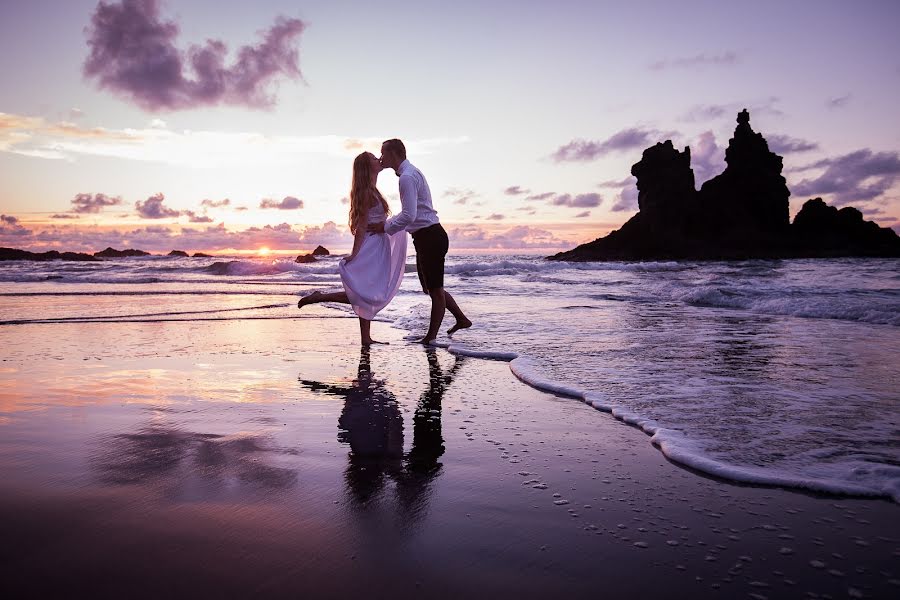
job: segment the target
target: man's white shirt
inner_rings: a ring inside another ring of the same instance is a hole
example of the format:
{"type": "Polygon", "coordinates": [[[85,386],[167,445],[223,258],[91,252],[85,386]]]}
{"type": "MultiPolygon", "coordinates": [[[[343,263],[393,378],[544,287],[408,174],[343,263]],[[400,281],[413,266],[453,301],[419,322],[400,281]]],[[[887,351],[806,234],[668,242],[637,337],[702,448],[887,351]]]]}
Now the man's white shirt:
{"type": "Polygon", "coordinates": [[[397,170],[399,178],[399,189],[402,208],[401,212],[385,222],[385,233],[393,234],[402,230],[413,232],[435,224],[439,222],[437,214],[433,207],[431,193],[424,174],[407,160],[404,160],[399,166],[397,170]]]}

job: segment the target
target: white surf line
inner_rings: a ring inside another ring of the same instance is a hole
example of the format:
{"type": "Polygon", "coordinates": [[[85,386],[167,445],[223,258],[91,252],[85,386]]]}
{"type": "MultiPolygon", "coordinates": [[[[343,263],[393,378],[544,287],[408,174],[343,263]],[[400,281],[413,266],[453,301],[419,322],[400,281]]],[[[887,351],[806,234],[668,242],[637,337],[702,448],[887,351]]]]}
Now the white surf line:
{"type": "Polygon", "coordinates": [[[793,477],[769,472],[762,468],[734,465],[701,455],[681,431],[660,427],[656,421],[643,417],[620,406],[611,403],[599,394],[585,391],[536,375],[532,360],[526,357],[520,357],[510,361],[510,369],[516,377],[531,387],[559,395],[575,398],[600,411],[609,413],[618,420],[638,428],[651,437],[651,443],[673,462],[721,479],[750,484],[804,490],[829,494],[892,498],[896,503],[900,503],[900,494],[897,490],[871,488],[847,483],[808,477],[793,477]]]}

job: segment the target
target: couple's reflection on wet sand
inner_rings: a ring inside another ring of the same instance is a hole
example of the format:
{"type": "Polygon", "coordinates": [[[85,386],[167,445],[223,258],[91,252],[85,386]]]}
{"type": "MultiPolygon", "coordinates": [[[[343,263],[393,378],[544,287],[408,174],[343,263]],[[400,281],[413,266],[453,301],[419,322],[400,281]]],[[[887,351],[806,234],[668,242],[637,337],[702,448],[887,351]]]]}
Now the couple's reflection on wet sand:
{"type": "Polygon", "coordinates": [[[399,402],[383,380],[377,378],[371,369],[370,349],[362,348],[357,375],[350,385],[341,386],[300,379],[300,383],[313,390],[344,398],[344,406],[338,422],[338,440],[349,445],[350,449],[345,477],[348,495],[356,508],[362,509],[379,497],[392,480],[395,485],[396,502],[403,516],[412,520],[426,510],[432,482],[440,475],[442,466],[439,460],[445,450],[441,421],[441,407],[443,396],[465,359],[455,356],[453,366],[445,371],[441,366],[435,348],[426,348],[424,352],[428,366],[428,387],[420,396],[413,416],[412,443],[409,452],[404,452],[403,418],[399,402]]]}

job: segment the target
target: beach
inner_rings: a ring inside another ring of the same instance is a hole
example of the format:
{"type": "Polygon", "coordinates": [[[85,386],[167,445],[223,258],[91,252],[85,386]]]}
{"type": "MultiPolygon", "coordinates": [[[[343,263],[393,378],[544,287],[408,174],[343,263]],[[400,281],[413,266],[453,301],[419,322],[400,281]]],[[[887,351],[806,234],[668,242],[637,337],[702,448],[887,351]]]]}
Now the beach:
{"type": "Polygon", "coordinates": [[[668,461],[643,432],[572,398],[557,397],[525,385],[511,373],[508,362],[466,357],[405,342],[404,331],[375,322],[372,335],[391,343],[360,353],[356,321],[327,306],[275,318],[118,323],[64,322],[5,326],[0,378],[0,528],[4,533],[0,588],[5,597],[299,597],[460,597],[544,597],[549,593],[622,597],[893,597],[900,589],[897,506],[889,500],[813,494],[773,487],[739,485],[693,472],[668,461]]]}

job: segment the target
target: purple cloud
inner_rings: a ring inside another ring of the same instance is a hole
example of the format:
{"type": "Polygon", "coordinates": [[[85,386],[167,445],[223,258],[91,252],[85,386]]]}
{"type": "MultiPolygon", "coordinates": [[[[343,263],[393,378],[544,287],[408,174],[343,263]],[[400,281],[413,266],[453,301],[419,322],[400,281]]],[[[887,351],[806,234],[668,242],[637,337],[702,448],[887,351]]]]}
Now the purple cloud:
{"type": "Polygon", "coordinates": [[[745,101],[721,104],[703,104],[693,106],[678,119],[687,122],[705,122],[713,120],[719,120],[725,117],[734,117],[741,109],[746,108],[753,114],[760,115],[784,116],[784,112],[775,106],[780,101],[778,97],[773,96],[766,99],[749,103],[745,101]]]}
{"type": "Polygon", "coordinates": [[[590,216],[591,212],[592,211],[584,211],[575,215],[576,218],[585,218],[590,216]]]}
{"type": "Polygon", "coordinates": [[[478,196],[476,192],[470,189],[464,190],[456,188],[449,188],[444,192],[443,197],[446,198],[454,198],[453,203],[459,205],[466,205],[468,201],[478,196]]]}
{"type": "Polygon", "coordinates": [[[288,196],[279,201],[271,199],[263,199],[258,206],[263,209],[268,209],[291,210],[302,209],[304,205],[303,201],[295,197],[288,196]]]}
{"type": "Polygon", "coordinates": [[[556,194],[553,192],[543,192],[545,193],[534,194],[527,196],[525,200],[543,201],[552,198],[556,194]]]}
{"type": "Polygon", "coordinates": [[[50,215],[52,219],[78,219],[81,217],[77,214],[65,213],[57,214],[50,215]]]}
{"type": "Polygon", "coordinates": [[[98,86],[130,100],[146,111],[173,110],[221,104],[240,105],[255,108],[269,108],[275,104],[275,97],[268,89],[279,77],[300,78],[299,54],[295,41],[307,25],[301,20],[278,17],[272,27],[262,34],[262,41],[256,46],[244,46],[238,49],[234,63],[226,67],[227,45],[219,40],[207,40],[204,45],[191,45],[186,52],[176,47],[179,25],[160,16],[160,0],[122,0],[118,2],[99,2],[86,30],[90,52],[82,68],[85,78],[96,80],[98,86]]]}
{"type": "Polygon", "coordinates": [[[122,201],[121,197],[111,197],[101,193],[94,194],[86,193],[78,193],[71,201],[73,212],[81,214],[95,214],[100,212],[103,207],[121,205],[122,201]]]}
{"type": "Polygon", "coordinates": [[[720,54],[714,54],[702,53],[694,56],[660,60],[649,65],[650,70],[664,70],[674,68],[695,68],[711,66],[730,66],[740,63],[740,58],[734,51],[728,51],[720,54]]]}
{"type": "Polygon", "coordinates": [[[220,208],[229,206],[231,202],[230,199],[224,199],[220,201],[216,201],[208,199],[204,199],[201,203],[201,206],[205,208],[220,208]]]}
{"type": "Polygon", "coordinates": [[[15,238],[31,235],[32,231],[19,224],[19,219],[13,215],[0,214],[0,236],[15,238]]]}
{"type": "Polygon", "coordinates": [[[786,135],[771,135],[766,138],[771,151],[779,154],[798,153],[811,151],[819,149],[819,144],[798,138],[794,138],[786,135]]]}
{"type": "Polygon", "coordinates": [[[488,220],[494,220],[496,221],[505,219],[505,215],[499,214],[500,213],[495,213],[485,218],[488,220]]]}
{"type": "Polygon", "coordinates": [[[655,143],[661,138],[672,137],[673,133],[664,133],[656,130],[634,127],[617,132],[605,140],[601,141],[591,141],[579,139],[574,140],[558,148],[550,157],[556,162],[581,162],[594,160],[613,152],[619,152],[636,149],[643,149],[655,143]]]}
{"type": "Polygon", "coordinates": [[[182,214],[180,211],[164,206],[163,203],[165,199],[164,194],[159,193],[149,197],[143,201],[136,201],[135,208],[139,216],[146,219],[157,219],[177,217],[182,214]]]}
{"type": "Polygon", "coordinates": [[[837,206],[853,202],[863,202],[876,199],[890,189],[900,175],[900,155],[896,152],[882,152],[874,153],[869,149],[862,149],[839,157],[822,160],[797,170],[825,169],[817,178],[803,180],[792,189],[795,196],[806,197],[829,195],[833,196],[832,204],[837,206]]]}
{"type": "Polygon", "coordinates": [[[572,245],[572,240],[561,239],[557,237],[550,231],[527,226],[517,226],[501,232],[492,233],[477,225],[467,225],[448,230],[448,235],[454,248],[475,249],[506,249],[549,248],[566,247],[572,245]]]}
{"type": "Polygon", "coordinates": [[[184,210],[181,214],[189,217],[189,222],[194,223],[212,223],[213,219],[205,214],[199,215],[193,211],[189,210],[184,210]]]}
{"type": "Polygon", "coordinates": [[[529,190],[523,188],[517,185],[512,186],[508,187],[503,191],[505,195],[515,196],[529,193],[529,190]]]}
{"type": "Polygon", "coordinates": [[[602,202],[602,196],[597,193],[586,193],[577,195],[563,194],[556,195],[549,203],[555,206],[560,206],[586,208],[598,207],[602,202]]]}
{"type": "Polygon", "coordinates": [[[691,145],[691,166],[695,175],[695,182],[697,186],[721,173],[725,167],[724,156],[725,158],[725,150],[717,145],[714,134],[710,131],[706,131],[701,134],[695,143],[691,145]]]}
{"type": "Polygon", "coordinates": [[[841,108],[845,107],[848,104],[852,97],[852,94],[848,93],[844,95],[836,97],[829,98],[825,103],[827,107],[832,109],[841,108]]]}
{"type": "Polygon", "coordinates": [[[636,185],[636,179],[628,185],[622,188],[617,199],[610,208],[612,212],[629,212],[638,210],[638,191],[636,185]]]}

